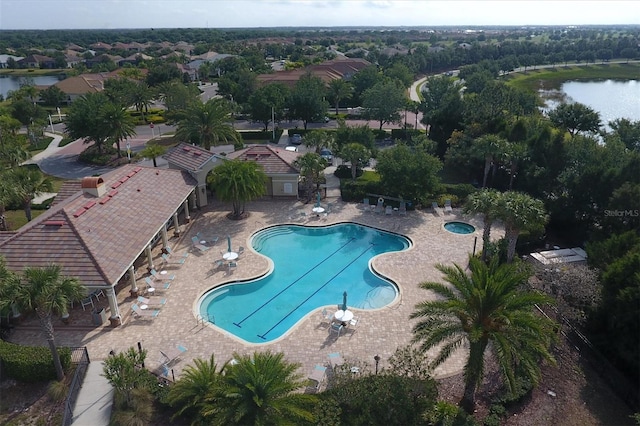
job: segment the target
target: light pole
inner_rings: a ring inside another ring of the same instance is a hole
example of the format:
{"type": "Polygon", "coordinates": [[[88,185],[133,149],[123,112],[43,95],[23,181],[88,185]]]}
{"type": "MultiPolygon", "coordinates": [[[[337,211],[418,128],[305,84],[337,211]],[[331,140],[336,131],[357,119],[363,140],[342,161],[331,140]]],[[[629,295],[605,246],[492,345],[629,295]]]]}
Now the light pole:
{"type": "Polygon", "coordinates": [[[374,357],[375,365],[375,373],[377,376],[378,372],[379,362],[381,358],[380,357],[380,356],[376,354],[374,357]]]}
{"type": "Polygon", "coordinates": [[[274,144],[275,142],[275,128],[274,111],[274,106],[272,106],[271,109],[272,127],[272,137],[274,144]]]}
{"type": "Polygon", "coordinates": [[[126,143],[127,155],[129,164],[131,161],[131,146],[129,140],[127,140],[126,143]]]}

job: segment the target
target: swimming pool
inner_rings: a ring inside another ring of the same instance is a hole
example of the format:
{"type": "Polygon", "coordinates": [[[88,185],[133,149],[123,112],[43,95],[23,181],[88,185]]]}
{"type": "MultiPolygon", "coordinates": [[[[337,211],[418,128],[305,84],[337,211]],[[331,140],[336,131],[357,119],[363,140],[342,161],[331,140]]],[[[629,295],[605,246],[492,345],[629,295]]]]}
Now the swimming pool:
{"type": "Polygon", "coordinates": [[[469,224],[464,222],[453,221],[445,224],[444,227],[447,231],[457,234],[470,234],[475,232],[475,227],[469,224]]]}
{"type": "Polygon", "coordinates": [[[348,293],[348,307],[360,309],[377,309],[392,303],[398,295],[397,287],[390,281],[373,272],[369,264],[373,257],[383,253],[406,250],[411,246],[410,240],[403,236],[352,223],[344,223],[323,227],[309,227],[294,225],[280,225],[264,229],[253,235],[251,242],[253,249],[273,260],[273,270],[265,276],[255,280],[228,284],[211,290],[203,295],[198,304],[199,314],[219,327],[248,342],[255,343],[265,343],[279,338],[311,311],[327,305],[333,308],[342,302],[343,291],[348,293]]]}

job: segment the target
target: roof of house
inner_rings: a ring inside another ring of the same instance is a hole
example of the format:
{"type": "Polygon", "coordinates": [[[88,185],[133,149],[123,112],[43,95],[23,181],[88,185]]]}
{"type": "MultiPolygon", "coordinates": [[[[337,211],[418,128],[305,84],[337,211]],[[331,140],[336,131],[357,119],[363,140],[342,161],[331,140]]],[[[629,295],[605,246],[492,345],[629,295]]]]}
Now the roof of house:
{"type": "Polygon", "coordinates": [[[195,172],[201,170],[205,164],[209,162],[213,159],[219,156],[199,146],[192,145],[185,143],[181,143],[168,151],[163,157],[171,164],[177,166],[184,170],[195,172]]]}
{"type": "Polygon", "coordinates": [[[67,198],[21,228],[14,234],[0,243],[0,255],[4,256],[8,269],[18,273],[25,267],[40,267],[53,263],[61,265],[63,274],[76,277],[86,286],[102,286],[115,284],[124,274],[194,189],[196,181],[183,171],[126,165],[99,177],[85,178],[82,182],[84,189],[67,198]],[[104,188],[105,194],[98,196],[89,194],[92,185],[104,188]]]}
{"type": "Polygon", "coordinates": [[[54,61],[54,59],[50,57],[42,55],[34,54],[19,60],[18,62],[34,63],[45,62],[50,62],[54,61]]]}
{"type": "Polygon", "coordinates": [[[264,171],[267,175],[286,174],[297,174],[300,172],[293,166],[293,162],[301,155],[297,152],[286,151],[284,148],[275,148],[268,145],[252,145],[244,149],[228,154],[226,158],[233,159],[238,159],[244,161],[255,161],[262,166],[264,171]]]}
{"type": "Polygon", "coordinates": [[[359,58],[349,58],[343,57],[343,58],[326,61],[320,64],[310,66],[305,68],[275,72],[270,74],[262,74],[257,76],[257,80],[259,84],[281,83],[293,87],[300,77],[307,73],[310,73],[319,78],[326,84],[334,80],[349,77],[371,64],[367,61],[359,58]]]}
{"type": "Polygon", "coordinates": [[[103,90],[103,79],[88,74],[86,75],[82,75],[70,77],[60,81],[54,84],[62,91],[67,94],[79,95],[98,92],[103,90]]]}
{"type": "Polygon", "coordinates": [[[75,194],[82,189],[81,184],[81,180],[65,180],[61,185],[55,197],[50,206],[50,208],[60,203],[75,194]]]}

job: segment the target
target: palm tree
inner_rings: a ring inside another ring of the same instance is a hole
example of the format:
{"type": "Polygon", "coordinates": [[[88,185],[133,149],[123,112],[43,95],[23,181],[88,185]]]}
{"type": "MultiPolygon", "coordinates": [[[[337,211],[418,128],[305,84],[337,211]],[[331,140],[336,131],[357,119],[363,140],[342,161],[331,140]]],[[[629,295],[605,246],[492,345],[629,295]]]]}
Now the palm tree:
{"type": "Polygon", "coordinates": [[[241,219],[245,217],[245,203],[250,200],[260,197],[266,193],[266,188],[267,176],[256,162],[248,161],[230,160],[217,167],[213,170],[209,180],[212,187],[216,192],[219,199],[223,201],[231,201],[233,205],[233,211],[230,218],[235,219],[241,219]]]}
{"type": "Polygon", "coordinates": [[[296,159],[293,164],[295,168],[299,168],[301,173],[305,179],[305,185],[308,195],[311,196],[314,183],[316,184],[316,190],[319,190],[321,176],[324,170],[327,166],[327,161],[315,152],[307,152],[296,159]]]}
{"type": "Polygon", "coordinates": [[[117,147],[117,154],[119,158],[122,156],[120,142],[132,136],[136,135],[134,119],[127,113],[126,108],[118,106],[112,103],[106,103],[100,110],[100,115],[104,124],[104,131],[110,141],[115,142],[117,147]]]}
{"type": "Polygon", "coordinates": [[[145,158],[152,158],[154,167],[158,167],[157,166],[156,158],[165,154],[167,150],[165,146],[154,143],[148,143],[143,150],[138,153],[145,158]]]}
{"type": "Polygon", "coordinates": [[[519,162],[520,163],[527,160],[529,156],[529,149],[526,143],[522,142],[514,142],[506,144],[506,148],[503,154],[503,159],[507,162],[509,170],[509,185],[508,187],[511,192],[514,180],[517,174],[519,162]]]}
{"type": "Polygon", "coordinates": [[[350,162],[351,168],[352,180],[355,180],[357,175],[357,167],[361,164],[368,160],[370,156],[370,152],[365,146],[358,143],[349,143],[341,148],[340,152],[340,156],[350,162]]]}
{"type": "Polygon", "coordinates": [[[206,406],[209,411],[216,396],[220,394],[220,385],[223,373],[227,365],[225,363],[219,370],[215,362],[214,355],[211,355],[210,360],[194,359],[194,366],[188,366],[183,370],[181,378],[172,386],[166,399],[170,405],[177,408],[177,410],[172,419],[173,420],[180,416],[185,415],[192,420],[192,425],[202,424],[206,424],[207,420],[207,416],[202,413],[206,406]]]}
{"type": "Polygon", "coordinates": [[[27,222],[32,220],[31,207],[33,198],[38,194],[44,192],[50,192],[54,189],[51,179],[39,171],[41,170],[25,167],[19,167],[9,171],[8,175],[8,179],[13,187],[13,192],[23,205],[27,222]]]}
{"type": "Polygon", "coordinates": [[[135,107],[136,111],[140,112],[143,121],[146,121],[144,114],[148,112],[148,108],[151,103],[151,99],[153,98],[153,92],[148,85],[144,82],[139,82],[133,86],[133,91],[129,94],[130,98],[129,99],[132,105],[135,107]]]}
{"type": "Polygon", "coordinates": [[[208,411],[215,415],[212,424],[219,425],[239,424],[246,425],[295,425],[313,420],[312,410],[316,399],[314,395],[303,394],[297,391],[305,385],[302,375],[296,373],[300,365],[285,361],[283,353],[257,352],[252,356],[233,354],[237,364],[227,366],[222,382],[221,398],[213,403],[208,411]]]}
{"type": "Polygon", "coordinates": [[[487,135],[477,138],[473,143],[472,147],[477,156],[481,157],[485,160],[482,188],[485,188],[487,184],[487,179],[490,171],[494,174],[496,167],[496,158],[503,153],[507,142],[503,139],[495,135],[487,135]]]}
{"type": "Polygon", "coordinates": [[[213,98],[205,103],[196,103],[190,106],[186,112],[185,118],[180,121],[175,135],[180,139],[187,142],[196,142],[206,149],[223,143],[240,143],[242,140],[240,135],[229,123],[231,111],[228,101],[220,98],[213,98]]]}
{"type": "Polygon", "coordinates": [[[334,102],[336,115],[338,115],[339,111],[339,104],[340,100],[348,99],[353,92],[353,87],[346,81],[342,79],[336,79],[331,81],[328,85],[328,97],[334,102]]]}
{"type": "Polygon", "coordinates": [[[320,154],[321,149],[326,147],[329,148],[333,146],[334,140],[334,132],[329,132],[322,130],[313,130],[305,134],[304,145],[308,147],[313,148],[316,154],[320,154]]]}
{"type": "MultiPolygon", "coordinates": [[[[84,296],[84,289],[80,284],[77,279],[61,275],[61,267],[53,264],[45,267],[26,267],[21,275],[11,275],[0,288],[0,310],[13,305],[20,311],[35,311],[39,319],[43,333],[51,351],[58,380],[63,380],[64,372],[56,346],[52,318],[52,314],[61,315],[67,313],[67,308],[70,302],[81,300],[84,296]]],[[[4,261],[0,265],[0,270],[4,269],[4,261]]]]}
{"type": "Polygon", "coordinates": [[[492,189],[484,189],[480,191],[469,195],[465,204],[464,211],[465,213],[482,214],[484,226],[483,235],[483,243],[482,260],[486,262],[490,241],[490,233],[493,222],[497,215],[500,193],[492,189]]]}
{"type": "Polygon", "coordinates": [[[433,367],[440,365],[466,343],[469,347],[469,354],[464,370],[465,391],[460,404],[468,413],[473,413],[476,392],[483,380],[485,354],[490,343],[492,348],[491,354],[496,360],[508,388],[513,391],[516,375],[524,375],[536,384],[540,376],[539,360],[555,361],[549,351],[549,347],[554,337],[552,321],[535,313],[534,308],[536,304],[548,303],[552,300],[544,294],[520,291],[519,287],[528,279],[529,274],[525,269],[513,264],[499,264],[495,257],[488,265],[477,258],[471,257],[469,263],[470,276],[466,274],[463,268],[457,265],[451,266],[437,265],[437,269],[443,273],[446,284],[435,282],[420,283],[421,288],[436,293],[437,299],[419,303],[410,317],[420,319],[413,329],[414,336],[413,341],[420,343],[420,349],[424,352],[439,346],[439,353],[432,362],[433,367]]]}
{"type": "Polygon", "coordinates": [[[499,200],[498,209],[498,217],[505,223],[505,237],[508,241],[507,252],[507,261],[511,263],[515,255],[515,251],[518,237],[521,231],[534,231],[539,230],[544,227],[548,220],[544,204],[541,200],[533,198],[527,194],[513,191],[509,191],[502,194],[499,200]]]}

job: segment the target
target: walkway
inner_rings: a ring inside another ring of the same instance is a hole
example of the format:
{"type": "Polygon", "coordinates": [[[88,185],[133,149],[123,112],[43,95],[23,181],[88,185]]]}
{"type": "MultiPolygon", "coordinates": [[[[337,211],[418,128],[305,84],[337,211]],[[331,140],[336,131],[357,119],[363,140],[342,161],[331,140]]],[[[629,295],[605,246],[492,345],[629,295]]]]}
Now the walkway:
{"type": "Polygon", "coordinates": [[[76,403],[73,409],[72,426],[108,426],[110,423],[113,401],[114,390],[106,378],[102,376],[104,364],[99,361],[89,363],[84,380],[80,388],[76,403]]]}

